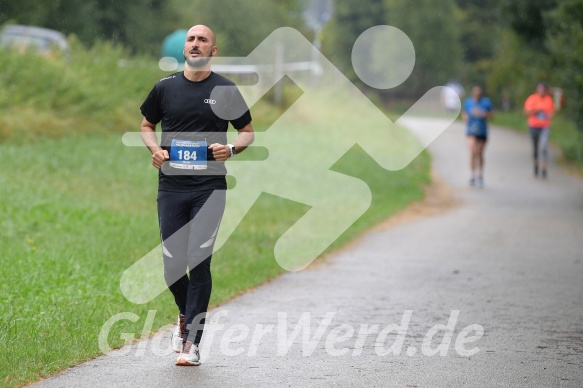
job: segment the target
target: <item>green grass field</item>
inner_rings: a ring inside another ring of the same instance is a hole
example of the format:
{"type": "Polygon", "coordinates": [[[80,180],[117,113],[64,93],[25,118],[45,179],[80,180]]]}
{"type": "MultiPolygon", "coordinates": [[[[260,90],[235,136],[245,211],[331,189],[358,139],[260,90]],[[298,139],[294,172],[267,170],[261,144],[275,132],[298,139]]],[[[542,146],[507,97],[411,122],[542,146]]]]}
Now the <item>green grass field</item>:
{"type": "MultiPolygon", "coordinates": [[[[118,312],[131,311],[144,319],[148,310],[157,310],[155,328],[174,321],[176,310],[169,291],[145,305],[133,305],[120,294],[119,283],[122,271],[159,243],[155,205],[156,173],[149,163],[148,150],[124,147],[117,135],[74,136],[24,145],[1,144],[0,149],[4,162],[0,178],[1,247],[0,305],[0,364],[2,377],[10,376],[11,384],[20,385],[98,355],[97,336],[100,328],[107,319],[118,312]]],[[[273,258],[273,247],[278,237],[305,212],[306,206],[265,194],[259,199],[235,234],[213,259],[214,287],[212,304],[220,303],[283,272],[273,258]],[[272,215],[275,211],[280,215],[274,223],[272,215]]],[[[429,158],[424,154],[402,172],[388,172],[380,167],[361,150],[354,148],[334,167],[337,171],[364,178],[371,186],[374,198],[373,207],[332,246],[337,248],[371,226],[413,201],[423,198],[423,185],[429,182],[428,170],[429,158]]],[[[128,321],[116,325],[111,335],[111,345],[120,346],[120,332],[140,332],[143,319],[134,324],[128,321]]]]}
{"type": "MultiPolygon", "coordinates": [[[[159,243],[156,210],[157,174],[151,166],[149,153],[145,148],[127,147],[121,143],[121,133],[138,129],[140,103],[161,72],[155,68],[143,70],[117,66],[123,51],[104,45],[87,52],[77,48],[71,63],[51,62],[39,73],[26,56],[6,55],[0,57],[0,87],[11,92],[12,98],[3,93],[0,99],[0,242],[0,386],[20,386],[99,355],[97,338],[100,329],[107,319],[120,312],[132,312],[141,318],[136,322],[124,320],[114,326],[109,338],[111,346],[122,346],[121,332],[140,333],[148,310],[157,310],[153,330],[174,321],[177,309],[169,291],[144,305],[135,305],[124,299],[119,286],[122,272],[159,243]],[[26,88],[35,81],[42,84],[26,88]]],[[[305,205],[263,193],[225,246],[213,258],[213,293],[211,304],[217,305],[284,272],[274,259],[273,248],[276,240],[308,210],[305,205]]],[[[430,182],[428,154],[422,153],[404,170],[392,172],[383,169],[356,145],[333,166],[333,170],[362,179],[370,186],[373,196],[371,208],[329,248],[328,252],[345,244],[359,234],[412,202],[423,198],[425,185],[430,182]]],[[[253,109],[257,129],[262,130],[281,113],[262,102],[253,109]]]]}

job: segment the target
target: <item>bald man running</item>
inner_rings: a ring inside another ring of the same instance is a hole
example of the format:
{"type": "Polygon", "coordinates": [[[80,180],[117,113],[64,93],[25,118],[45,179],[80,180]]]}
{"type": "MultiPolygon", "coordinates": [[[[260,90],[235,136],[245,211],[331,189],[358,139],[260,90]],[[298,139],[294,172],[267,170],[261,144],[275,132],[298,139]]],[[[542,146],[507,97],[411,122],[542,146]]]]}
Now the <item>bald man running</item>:
{"type": "Polygon", "coordinates": [[[179,311],[178,323],[172,339],[173,349],[180,354],[175,364],[180,366],[200,365],[199,348],[212,288],[212,281],[210,267],[215,237],[224,211],[226,185],[224,161],[242,151],[253,142],[254,137],[250,113],[241,95],[233,82],[211,71],[210,60],[218,52],[214,34],[207,26],[197,25],[188,31],[184,47],[185,71],[173,74],[158,81],[140,108],[143,118],[141,125],[142,139],[152,154],[152,165],[159,170],[159,179],[157,203],[159,223],[163,249],[164,273],[166,282],[173,295],[179,311]],[[226,133],[229,123],[238,131],[238,137],[228,145],[226,133]],[[156,139],[156,125],[161,122],[162,135],[161,145],[156,139]],[[220,117],[214,112],[232,112],[230,117],[220,117]],[[211,95],[216,86],[226,92],[211,95]]]}

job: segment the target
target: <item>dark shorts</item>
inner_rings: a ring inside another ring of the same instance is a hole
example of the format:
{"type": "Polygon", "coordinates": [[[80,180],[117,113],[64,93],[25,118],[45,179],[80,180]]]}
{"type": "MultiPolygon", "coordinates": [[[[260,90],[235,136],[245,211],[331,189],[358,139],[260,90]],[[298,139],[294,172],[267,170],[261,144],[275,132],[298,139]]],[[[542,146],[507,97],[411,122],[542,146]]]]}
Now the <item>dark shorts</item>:
{"type": "Polygon", "coordinates": [[[473,137],[477,140],[484,142],[488,141],[487,140],[487,135],[466,135],[469,137],[473,137]]]}

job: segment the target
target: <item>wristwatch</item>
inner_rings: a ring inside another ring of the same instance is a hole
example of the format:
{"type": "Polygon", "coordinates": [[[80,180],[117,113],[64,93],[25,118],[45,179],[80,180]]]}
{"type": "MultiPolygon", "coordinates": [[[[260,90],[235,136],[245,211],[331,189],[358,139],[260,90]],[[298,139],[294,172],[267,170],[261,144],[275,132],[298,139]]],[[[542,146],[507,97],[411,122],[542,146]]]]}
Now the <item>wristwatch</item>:
{"type": "Polygon", "coordinates": [[[230,156],[228,157],[232,157],[236,155],[236,147],[232,144],[227,144],[228,148],[229,146],[230,152],[230,156]]]}

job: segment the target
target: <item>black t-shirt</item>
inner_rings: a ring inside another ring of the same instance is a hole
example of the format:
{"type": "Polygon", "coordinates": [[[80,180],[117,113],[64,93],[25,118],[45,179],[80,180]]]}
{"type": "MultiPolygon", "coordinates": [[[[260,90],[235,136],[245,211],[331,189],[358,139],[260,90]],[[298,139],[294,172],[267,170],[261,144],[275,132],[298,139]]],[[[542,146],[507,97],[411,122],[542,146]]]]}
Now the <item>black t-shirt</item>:
{"type": "MultiPolygon", "coordinates": [[[[150,122],[156,124],[161,122],[162,136],[161,147],[171,153],[171,139],[191,141],[206,141],[209,145],[213,143],[227,144],[227,133],[229,121],[235,129],[241,129],[252,121],[251,116],[242,96],[233,82],[213,72],[205,79],[199,82],[190,81],[181,72],[173,74],[158,81],[140,108],[142,115],[150,122]]],[[[164,191],[187,192],[195,190],[218,189],[226,189],[226,169],[223,163],[214,161],[210,149],[207,154],[208,166],[207,170],[186,170],[171,168],[166,162],[159,173],[159,190],[164,191]]]]}

